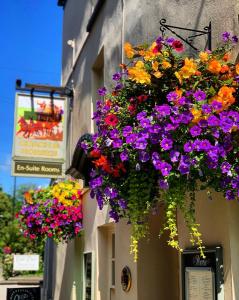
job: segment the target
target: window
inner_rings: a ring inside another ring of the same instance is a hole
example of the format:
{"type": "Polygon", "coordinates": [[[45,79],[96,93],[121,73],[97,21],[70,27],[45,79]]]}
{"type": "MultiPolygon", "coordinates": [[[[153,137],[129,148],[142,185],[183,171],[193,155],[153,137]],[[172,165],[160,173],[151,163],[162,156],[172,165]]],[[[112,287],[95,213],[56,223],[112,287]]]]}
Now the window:
{"type": "Polygon", "coordinates": [[[92,253],[85,253],[84,256],[84,295],[83,299],[86,300],[93,300],[92,295],[93,294],[92,289],[92,253]]]}
{"type": "Polygon", "coordinates": [[[114,287],[115,285],[115,233],[112,233],[111,236],[111,286],[114,287]]]}

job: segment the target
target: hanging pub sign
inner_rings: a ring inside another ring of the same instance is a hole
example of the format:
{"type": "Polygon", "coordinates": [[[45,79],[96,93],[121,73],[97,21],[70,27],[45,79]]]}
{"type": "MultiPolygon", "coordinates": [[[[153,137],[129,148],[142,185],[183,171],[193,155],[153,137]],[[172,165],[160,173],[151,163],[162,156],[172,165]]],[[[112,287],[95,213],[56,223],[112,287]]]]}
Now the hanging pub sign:
{"type": "Polygon", "coordinates": [[[15,176],[31,176],[38,177],[59,178],[64,177],[66,144],[66,128],[67,106],[67,99],[64,97],[50,97],[33,94],[16,93],[15,110],[14,135],[13,140],[12,174],[15,176]]]}

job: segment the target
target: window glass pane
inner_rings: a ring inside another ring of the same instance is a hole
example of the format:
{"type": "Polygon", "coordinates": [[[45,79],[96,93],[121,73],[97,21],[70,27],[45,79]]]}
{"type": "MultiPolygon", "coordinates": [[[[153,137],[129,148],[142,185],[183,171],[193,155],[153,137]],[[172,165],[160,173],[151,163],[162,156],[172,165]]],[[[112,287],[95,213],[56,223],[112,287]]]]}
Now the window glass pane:
{"type": "Polygon", "coordinates": [[[91,292],[92,284],[91,280],[92,276],[92,255],[91,253],[87,253],[85,254],[84,255],[84,268],[85,272],[84,276],[85,280],[85,299],[83,300],[91,300],[91,292]]]}

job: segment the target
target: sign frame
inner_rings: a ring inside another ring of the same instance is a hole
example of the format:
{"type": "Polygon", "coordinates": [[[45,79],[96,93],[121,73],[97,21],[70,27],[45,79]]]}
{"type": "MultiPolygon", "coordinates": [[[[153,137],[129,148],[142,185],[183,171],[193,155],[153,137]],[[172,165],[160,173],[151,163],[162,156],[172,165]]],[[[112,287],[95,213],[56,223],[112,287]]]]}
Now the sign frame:
{"type": "Polygon", "coordinates": [[[182,299],[187,300],[186,283],[186,272],[187,268],[202,270],[206,268],[210,268],[214,275],[214,290],[215,300],[220,300],[224,299],[224,283],[223,260],[223,255],[222,246],[216,246],[214,247],[205,248],[203,251],[206,257],[205,259],[200,256],[200,252],[196,249],[185,249],[181,256],[181,271],[182,285],[181,283],[182,289],[182,299]]]}
{"type": "Polygon", "coordinates": [[[16,271],[38,271],[40,266],[40,255],[38,254],[14,254],[13,259],[13,270],[16,271]],[[27,261],[31,261],[30,262],[27,266],[27,261]],[[20,259],[20,263],[19,265],[19,261],[20,259]],[[24,264],[24,266],[21,265],[24,264]]]}
{"type": "Polygon", "coordinates": [[[65,170],[66,154],[67,132],[67,128],[68,106],[68,100],[67,96],[47,96],[40,93],[36,93],[32,94],[24,92],[16,92],[15,101],[14,126],[13,134],[12,153],[12,157],[11,172],[12,176],[31,177],[57,178],[65,178],[65,170]],[[30,101],[34,101],[35,98],[45,100],[51,101],[58,100],[62,101],[64,114],[63,112],[64,119],[62,129],[63,139],[61,143],[60,149],[62,153],[61,158],[54,158],[45,156],[41,157],[27,156],[20,156],[16,154],[16,141],[18,109],[19,105],[19,101],[20,97],[27,97],[30,101]],[[22,171],[18,173],[15,169],[17,163],[29,164],[44,165],[61,165],[61,174],[57,173],[50,173],[44,174],[44,172],[37,172],[35,167],[34,172],[29,171],[30,169],[26,172],[22,171]]]}

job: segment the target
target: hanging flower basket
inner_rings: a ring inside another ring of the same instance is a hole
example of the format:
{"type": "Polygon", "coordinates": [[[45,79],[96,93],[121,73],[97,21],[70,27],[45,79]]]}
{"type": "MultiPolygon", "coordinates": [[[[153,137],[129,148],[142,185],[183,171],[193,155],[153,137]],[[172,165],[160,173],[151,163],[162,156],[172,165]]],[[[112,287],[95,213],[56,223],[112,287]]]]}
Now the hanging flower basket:
{"type": "Polygon", "coordinates": [[[98,91],[103,100],[97,101],[97,109],[93,117],[98,127],[98,133],[93,135],[93,142],[83,141],[81,146],[93,161],[94,167],[91,173],[91,196],[96,197],[100,210],[106,203],[111,208],[109,214],[116,222],[121,218],[127,218],[132,225],[132,250],[137,260],[137,248],[138,240],[147,234],[148,226],[147,217],[162,202],[165,208],[165,221],[161,232],[168,231],[169,237],[168,244],[181,251],[178,241],[177,210],[181,210],[190,233],[190,241],[203,253],[202,240],[195,217],[195,191],[205,189],[209,192],[211,188],[223,192],[228,201],[238,198],[239,180],[238,154],[239,144],[239,112],[236,92],[238,88],[239,76],[239,66],[230,62],[230,52],[232,45],[239,40],[225,31],[223,35],[223,43],[214,51],[201,51],[196,58],[190,58],[183,55],[184,46],[181,42],[172,38],[164,39],[160,36],[151,46],[143,45],[133,47],[130,43],[125,44],[126,57],[130,60],[128,65],[121,65],[122,71],[113,75],[114,86],[111,92],[103,88],[98,91]]]}
{"type": "Polygon", "coordinates": [[[78,182],[72,181],[66,181],[64,182],[60,182],[53,186],[25,193],[25,200],[23,205],[17,216],[24,234],[24,235],[33,239],[44,239],[48,237],[52,238],[57,242],[66,242],[77,236],[82,228],[82,195],[83,193],[78,182]]]}

